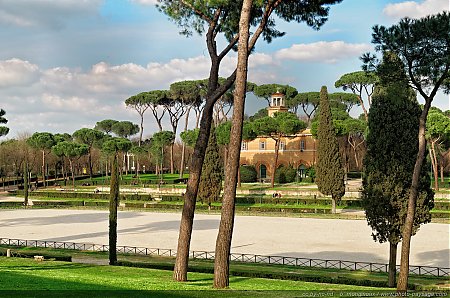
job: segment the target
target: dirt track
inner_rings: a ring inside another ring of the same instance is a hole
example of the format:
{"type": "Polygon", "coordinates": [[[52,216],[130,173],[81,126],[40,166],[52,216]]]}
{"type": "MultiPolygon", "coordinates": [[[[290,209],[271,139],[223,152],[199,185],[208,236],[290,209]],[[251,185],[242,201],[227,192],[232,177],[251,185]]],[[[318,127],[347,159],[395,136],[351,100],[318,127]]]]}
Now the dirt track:
{"type": "MultiPolygon", "coordinates": [[[[387,263],[389,245],[376,243],[372,239],[370,230],[365,220],[347,220],[272,217],[237,216],[231,252],[270,255],[274,255],[375,262],[387,263]]],[[[47,209],[29,209],[27,210],[0,210],[0,238],[8,238],[104,244],[108,244],[108,213],[104,211],[47,209]]],[[[181,213],[119,212],[118,234],[118,245],[137,246],[153,248],[167,248],[176,249],[181,213]]],[[[449,254],[449,225],[432,223],[424,225],[412,241],[411,265],[450,267],[449,254]]],[[[191,250],[214,251],[220,216],[199,214],[195,218],[193,237],[191,250]]]]}

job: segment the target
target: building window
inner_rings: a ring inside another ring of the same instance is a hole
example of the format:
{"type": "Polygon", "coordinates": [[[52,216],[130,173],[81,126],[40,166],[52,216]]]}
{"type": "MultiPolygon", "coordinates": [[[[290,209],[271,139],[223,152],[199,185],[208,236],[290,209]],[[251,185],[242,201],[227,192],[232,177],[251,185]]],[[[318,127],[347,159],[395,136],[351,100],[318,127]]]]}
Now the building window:
{"type": "Polygon", "coordinates": [[[260,141],[259,144],[259,150],[266,150],[266,142],[264,141],[260,141]]]}
{"type": "Polygon", "coordinates": [[[260,179],[264,179],[267,178],[267,169],[265,165],[263,164],[261,165],[260,166],[260,179]]]}
{"type": "Polygon", "coordinates": [[[243,151],[248,150],[248,143],[244,141],[241,143],[241,150],[243,151]]]}
{"type": "Polygon", "coordinates": [[[300,150],[302,151],[306,149],[306,147],[305,140],[301,140],[300,143],[300,150]]]}
{"type": "Polygon", "coordinates": [[[284,141],[280,141],[280,150],[285,150],[286,149],[286,145],[284,141]]]}

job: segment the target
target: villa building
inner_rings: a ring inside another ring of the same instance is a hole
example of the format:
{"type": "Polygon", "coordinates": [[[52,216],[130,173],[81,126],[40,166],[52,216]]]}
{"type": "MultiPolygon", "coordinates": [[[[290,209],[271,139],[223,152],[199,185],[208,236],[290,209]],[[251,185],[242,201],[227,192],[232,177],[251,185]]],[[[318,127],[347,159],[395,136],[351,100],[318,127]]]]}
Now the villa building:
{"type": "MultiPolygon", "coordinates": [[[[299,177],[305,177],[306,170],[316,163],[317,155],[316,149],[318,140],[314,139],[309,129],[305,129],[291,136],[286,137],[281,139],[278,162],[278,166],[282,165],[286,166],[290,165],[298,170],[299,177]]],[[[242,142],[240,161],[240,165],[252,165],[256,168],[258,175],[258,180],[263,180],[272,176],[274,172],[272,168],[275,155],[275,142],[270,136],[259,136],[255,139],[247,142],[242,142]]],[[[284,112],[288,112],[288,108],[285,105],[285,96],[279,92],[272,94],[270,106],[267,108],[269,117],[275,113],[284,112]]]]}

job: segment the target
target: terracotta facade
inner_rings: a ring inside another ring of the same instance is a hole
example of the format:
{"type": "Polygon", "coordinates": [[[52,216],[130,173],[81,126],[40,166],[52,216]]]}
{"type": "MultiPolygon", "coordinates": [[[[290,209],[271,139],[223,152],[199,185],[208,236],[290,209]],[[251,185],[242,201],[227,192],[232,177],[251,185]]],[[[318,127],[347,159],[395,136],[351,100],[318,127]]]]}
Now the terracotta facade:
{"type": "MultiPolygon", "coordinates": [[[[297,169],[300,177],[305,177],[305,170],[316,163],[317,154],[316,150],[318,141],[314,139],[308,128],[292,136],[281,138],[278,162],[278,166],[282,165],[286,166],[290,165],[297,169]]],[[[258,179],[265,179],[270,177],[274,174],[273,164],[275,157],[275,141],[269,137],[262,136],[248,142],[242,142],[240,161],[240,165],[254,165],[258,174],[258,179]]],[[[284,106],[284,94],[276,93],[272,95],[271,105],[268,109],[268,115],[271,116],[277,112],[287,112],[288,109],[284,106]]]]}

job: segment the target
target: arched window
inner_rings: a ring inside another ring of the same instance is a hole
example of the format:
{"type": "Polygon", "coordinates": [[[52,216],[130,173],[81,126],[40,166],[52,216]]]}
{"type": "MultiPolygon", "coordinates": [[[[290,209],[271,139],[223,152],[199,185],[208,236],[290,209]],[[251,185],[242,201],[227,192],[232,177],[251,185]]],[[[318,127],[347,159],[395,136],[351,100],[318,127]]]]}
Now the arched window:
{"type": "Polygon", "coordinates": [[[260,167],[260,179],[264,179],[267,178],[267,169],[265,165],[263,164],[261,164],[260,167]]]}
{"type": "Polygon", "coordinates": [[[306,169],[307,169],[305,165],[302,164],[298,167],[297,172],[299,177],[301,178],[305,178],[306,176],[306,169]]]}

